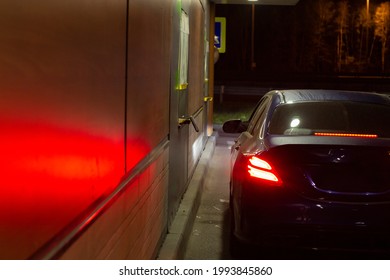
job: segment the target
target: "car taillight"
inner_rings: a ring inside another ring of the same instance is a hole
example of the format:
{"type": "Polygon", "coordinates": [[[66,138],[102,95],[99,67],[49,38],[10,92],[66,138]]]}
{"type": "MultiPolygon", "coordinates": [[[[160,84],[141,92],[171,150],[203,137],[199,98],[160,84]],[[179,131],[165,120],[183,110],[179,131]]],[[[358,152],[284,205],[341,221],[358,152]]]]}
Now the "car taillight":
{"type": "Polygon", "coordinates": [[[257,156],[252,156],[249,158],[248,171],[249,175],[252,177],[264,180],[274,185],[280,186],[282,185],[282,181],[273,169],[270,164],[266,160],[262,159],[257,156]]]}

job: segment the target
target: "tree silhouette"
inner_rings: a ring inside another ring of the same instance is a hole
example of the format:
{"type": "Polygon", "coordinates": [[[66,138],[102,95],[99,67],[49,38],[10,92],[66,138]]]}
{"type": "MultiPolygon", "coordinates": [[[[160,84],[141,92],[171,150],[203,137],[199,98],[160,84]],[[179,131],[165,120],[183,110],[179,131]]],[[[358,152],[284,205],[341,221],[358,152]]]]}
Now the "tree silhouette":
{"type": "Polygon", "coordinates": [[[356,24],[355,25],[356,31],[359,36],[357,38],[357,42],[359,46],[358,56],[358,60],[359,66],[369,63],[369,47],[368,49],[369,41],[369,32],[372,26],[372,22],[365,6],[360,6],[362,7],[358,8],[356,24]]]}
{"type": "Polygon", "coordinates": [[[286,7],[256,5],[255,30],[255,59],[257,66],[255,71],[250,71],[251,22],[251,5],[218,5],[219,16],[226,16],[228,20],[227,53],[222,56],[216,67],[216,73],[229,73],[233,77],[237,77],[236,72],[246,79],[249,70],[252,78],[258,74],[271,76],[283,72],[285,78],[289,74],[333,74],[338,73],[385,74],[390,73],[390,69],[387,65],[389,59],[390,13],[390,0],[371,0],[368,11],[365,0],[300,0],[296,6],[286,7]]]}
{"type": "Polygon", "coordinates": [[[330,65],[332,62],[332,54],[331,49],[328,45],[328,41],[329,37],[333,35],[334,31],[332,23],[334,22],[334,18],[335,12],[334,5],[333,1],[323,0],[316,0],[315,4],[315,8],[317,20],[314,23],[314,34],[313,38],[314,48],[317,52],[316,57],[316,70],[320,72],[328,68],[326,65],[330,65]]]}
{"type": "Polygon", "coordinates": [[[338,16],[337,14],[336,20],[338,36],[337,39],[337,69],[340,73],[341,69],[342,63],[343,58],[345,60],[345,64],[348,64],[348,54],[346,50],[346,40],[343,39],[347,36],[348,28],[348,22],[349,8],[347,0],[342,0],[344,1],[339,2],[337,6],[338,16]]]}
{"type": "Polygon", "coordinates": [[[381,43],[381,64],[382,72],[386,71],[385,70],[385,58],[387,51],[388,46],[387,45],[389,35],[390,15],[390,2],[386,2],[381,4],[380,5],[376,10],[376,12],[374,17],[375,29],[375,36],[378,37],[381,43]]]}

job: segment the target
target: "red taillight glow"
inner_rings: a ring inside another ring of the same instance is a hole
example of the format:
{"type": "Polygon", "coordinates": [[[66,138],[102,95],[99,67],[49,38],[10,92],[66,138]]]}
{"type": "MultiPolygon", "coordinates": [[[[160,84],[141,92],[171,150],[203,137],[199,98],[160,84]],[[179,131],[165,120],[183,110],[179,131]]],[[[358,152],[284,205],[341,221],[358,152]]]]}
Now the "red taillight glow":
{"type": "Polygon", "coordinates": [[[277,185],[281,185],[281,181],[277,175],[276,175],[271,166],[268,162],[255,156],[252,156],[249,160],[248,168],[248,172],[250,175],[252,177],[265,180],[275,184],[277,185]]]}
{"type": "Polygon", "coordinates": [[[252,166],[257,167],[263,169],[271,170],[272,169],[268,162],[265,161],[257,157],[254,156],[250,158],[249,161],[250,162],[252,166]]]}
{"type": "Polygon", "coordinates": [[[316,136],[323,136],[340,137],[349,137],[366,138],[376,138],[379,136],[375,134],[363,134],[345,133],[327,133],[317,132],[313,134],[316,136]]]}

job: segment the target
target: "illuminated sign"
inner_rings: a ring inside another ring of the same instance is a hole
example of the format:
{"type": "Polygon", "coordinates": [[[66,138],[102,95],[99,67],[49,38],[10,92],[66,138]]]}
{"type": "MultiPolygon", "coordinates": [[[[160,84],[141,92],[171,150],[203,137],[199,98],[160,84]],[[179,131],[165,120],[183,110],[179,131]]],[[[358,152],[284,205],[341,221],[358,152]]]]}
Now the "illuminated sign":
{"type": "Polygon", "coordinates": [[[218,49],[219,53],[225,53],[226,51],[226,18],[222,17],[216,17],[215,20],[215,41],[214,43],[215,45],[218,49]]]}

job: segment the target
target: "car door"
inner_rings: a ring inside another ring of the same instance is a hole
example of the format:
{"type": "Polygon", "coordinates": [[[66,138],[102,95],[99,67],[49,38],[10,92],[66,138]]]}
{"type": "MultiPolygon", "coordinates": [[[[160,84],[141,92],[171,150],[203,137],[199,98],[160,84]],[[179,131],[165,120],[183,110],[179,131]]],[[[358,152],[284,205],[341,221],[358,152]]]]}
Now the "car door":
{"type": "MultiPolygon", "coordinates": [[[[240,134],[240,136],[236,139],[235,143],[232,147],[231,153],[230,188],[230,200],[232,208],[238,207],[239,203],[241,199],[242,191],[241,187],[235,187],[236,185],[241,186],[241,183],[235,184],[240,181],[240,179],[235,170],[235,166],[239,160],[245,160],[245,152],[247,151],[248,147],[252,145],[254,140],[257,144],[257,140],[260,136],[260,130],[262,129],[266,114],[270,104],[271,96],[266,96],[261,99],[249,120],[249,124],[247,130],[240,134]]],[[[239,167],[236,169],[240,169],[239,167]]],[[[238,217],[235,218],[239,219],[238,217]]]]}
{"type": "Polygon", "coordinates": [[[269,96],[264,96],[259,102],[249,120],[249,124],[247,130],[240,134],[240,136],[235,140],[235,144],[232,147],[232,167],[238,155],[243,150],[240,148],[256,135],[258,138],[258,132],[261,126],[262,121],[264,120],[265,112],[268,107],[270,98],[269,96]]]}

